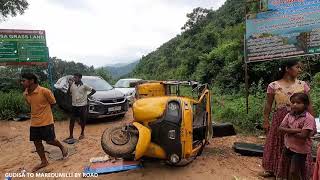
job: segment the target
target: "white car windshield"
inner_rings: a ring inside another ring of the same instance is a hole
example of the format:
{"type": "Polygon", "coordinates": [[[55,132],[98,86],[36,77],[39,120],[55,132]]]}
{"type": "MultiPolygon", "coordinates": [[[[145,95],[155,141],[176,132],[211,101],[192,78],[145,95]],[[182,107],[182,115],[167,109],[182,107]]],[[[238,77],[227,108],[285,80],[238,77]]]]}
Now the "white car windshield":
{"type": "Polygon", "coordinates": [[[115,85],[116,88],[130,88],[130,83],[134,82],[138,82],[135,80],[119,80],[115,85]]]}
{"type": "Polygon", "coordinates": [[[84,83],[91,87],[97,91],[107,91],[113,89],[113,88],[109,83],[102,79],[98,78],[82,78],[83,83],[84,83]]]}

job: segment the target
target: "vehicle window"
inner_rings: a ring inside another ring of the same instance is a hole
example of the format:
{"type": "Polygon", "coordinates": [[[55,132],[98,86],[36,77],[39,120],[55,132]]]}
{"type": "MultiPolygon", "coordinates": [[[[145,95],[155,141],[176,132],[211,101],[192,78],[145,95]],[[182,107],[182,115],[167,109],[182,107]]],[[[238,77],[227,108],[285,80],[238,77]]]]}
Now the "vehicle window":
{"type": "Polygon", "coordinates": [[[130,83],[135,81],[125,80],[119,80],[115,85],[116,88],[129,88],[130,87],[130,83]]]}
{"type": "Polygon", "coordinates": [[[83,83],[84,83],[91,87],[97,91],[105,91],[113,89],[113,88],[109,83],[102,79],[98,78],[90,79],[86,79],[84,78],[82,79],[83,83]]]}

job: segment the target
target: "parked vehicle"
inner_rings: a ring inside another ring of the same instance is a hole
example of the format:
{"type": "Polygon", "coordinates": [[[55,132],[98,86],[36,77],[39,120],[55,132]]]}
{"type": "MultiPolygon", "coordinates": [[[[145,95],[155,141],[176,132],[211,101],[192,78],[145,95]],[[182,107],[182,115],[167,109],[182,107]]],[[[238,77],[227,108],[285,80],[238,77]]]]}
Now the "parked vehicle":
{"type": "Polygon", "coordinates": [[[132,83],[135,83],[141,81],[141,79],[138,79],[133,78],[129,79],[122,79],[118,80],[116,84],[114,85],[115,89],[120,91],[125,94],[128,100],[130,105],[132,105],[134,103],[136,91],[134,86],[132,86],[132,83]]]}
{"type": "MultiPolygon", "coordinates": [[[[103,118],[113,116],[124,116],[128,109],[128,102],[124,94],[111,86],[110,84],[100,77],[96,76],[83,76],[82,79],[83,82],[96,90],[96,92],[89,100],[89,118],[103,118]]],[[[71,96],[67,94],[68,86],[69,88],[68,80],[73,77],[71,75],[60,78],[54,86],[55,87],[54,94],[56,98],[58,105],[62,108],[67,111],[72,111],[71,96]]]]}
{"type": "Polygon", "coordinates": [[[155,81],[151,82],[141,82],[142,84],[137,85],[137,99],[132,108],[134,117],[133,122],[129,124],[106,129],[102,135],[101,144],[104,151],[110,156],[137,160],[143,157],[148,157],[166,160],[169,164],[179,166],[188,164],[194,160],[197,156],[201,155],[202,151],[209,141],[213,136],[215,128],[220,130],[226,136],[235,134],[233,125],[231,134],[225,133],[230,129],[227,125],[219,126],[213,126],[211,115],[211,95],[207,85],[202,85],[196,82],[186,81],[155,81]],[[180,86],[186,86],[191,87],[192,91],[195,96],[184,96],[180,94],[180,86]]]}

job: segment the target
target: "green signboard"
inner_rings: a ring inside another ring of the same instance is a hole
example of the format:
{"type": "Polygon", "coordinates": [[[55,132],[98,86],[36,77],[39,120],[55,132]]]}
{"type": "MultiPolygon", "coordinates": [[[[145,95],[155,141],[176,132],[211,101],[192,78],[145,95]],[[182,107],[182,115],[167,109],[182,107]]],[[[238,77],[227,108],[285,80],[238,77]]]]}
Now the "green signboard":
{"type": "Polygon", "coordinates": [[[49,55],[48,48],[46,44],[46,40],[45,31],[41,30],[18,30],[4,29],[0,29],[0,65],[47,65],[48,63],[49,55]]]}

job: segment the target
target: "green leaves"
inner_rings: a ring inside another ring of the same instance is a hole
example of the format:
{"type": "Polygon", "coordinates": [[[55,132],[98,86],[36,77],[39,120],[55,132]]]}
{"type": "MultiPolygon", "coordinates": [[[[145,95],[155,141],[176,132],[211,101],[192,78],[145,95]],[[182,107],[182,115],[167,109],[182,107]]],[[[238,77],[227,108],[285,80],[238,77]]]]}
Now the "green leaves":
{"type": "Polygon", "coordinates": [[[26,9],[27,9],[29,5],[27,1],[25,0],[0,0],[0,22],[10,16],[14,17],[15,16],[18,14],[23,14],[26,9]]]}
{"type": "Polygon", "coordinates": [[[101,77],[108,82],[109,82],[113,79],[112,78],[108,71],[104,68],[98,68],[98,70],[97,68],[95,72],[96,74],[97,75],[101,77]]]}
{"type": "Polygon", "coordinates": [[[24,97],[23,97],[21,92],[15,91],[13,91],[9,93],[4,93],[0,92],[0,120],[4,120],[12,118],[21,113],[25,113],[29,112],[29,109],[25,102],[24,97]]]}
{"type": "Polygon", "coordinates": [[[242,21],[243,18],[238,16],[244,14],[244,3],[237,1],[228,0],[219,10],[215,11],[209,9],[195,8],[191,13],[187,14],[188,20],[182,29],[182,33],[161,46],[155,51],[142,58],[134,71],[134,75],[140,77],[148,79],[156,79],[161,80],[165,79],[188,80],[197,80],[206,83],[218,82],[223,85],[230,77],[232,82],[237,82],[232,87],[239,88],[239,81],[243,81],[242,74],[243,69],[241,63],[243,63],[243,43],[244,25],[242,21]],[[220,83],[220,79],[215,78],[219,75],[225,79],[220,83]]]}

